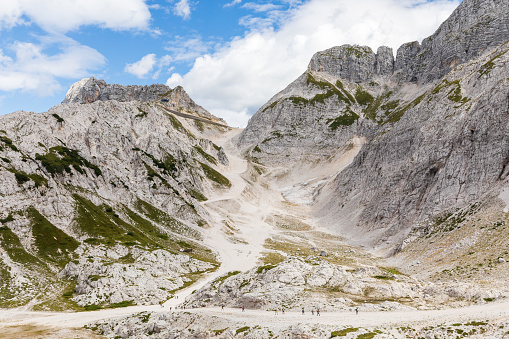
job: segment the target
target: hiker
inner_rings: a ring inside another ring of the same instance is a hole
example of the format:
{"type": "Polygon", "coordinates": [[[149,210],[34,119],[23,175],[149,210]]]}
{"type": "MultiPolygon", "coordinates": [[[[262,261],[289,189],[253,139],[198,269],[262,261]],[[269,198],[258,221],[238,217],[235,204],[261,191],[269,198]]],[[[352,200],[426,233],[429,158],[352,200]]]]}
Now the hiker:
{"type": "Polygon", "coordinates": [[[242,312],[246,311],[245,310],[244,305],[242,308],[242,312]]]}
{"type": "Polygon", "coordinates": [[[312,309],[311,312],[314,317],[314,309],[312,309]]]}
{"type": "Polygon", "coordinates": [[[356,314],[357,315],[358,315],[359,309],[357,306],[355,310],[356,314]]]}
{"type": "Polygon", "coordinates": [[[305,314],[304,307],[302,307],[302,315],[304,315],[305,314]]]}
{"type": "Polygon", "coordinates": [[[223,306],[222,304],[221,309],[224,310],[224,305],[223,306]]]}
{"type": "Polygon", "coordinates": [[[320,316],[320,310],[318,307],[316,312],[317,314],[317,316],[320,316]]]}
{"type": "Polygon", "coordinates": [[[278,308],[275,308],[275,315],[278,315],[278,308]]]}
{"type": "Polygon", "coordinates": [[[283,307],[282,309],[282,313],[284,316],[285,312],[285,309],[283,307]]]}

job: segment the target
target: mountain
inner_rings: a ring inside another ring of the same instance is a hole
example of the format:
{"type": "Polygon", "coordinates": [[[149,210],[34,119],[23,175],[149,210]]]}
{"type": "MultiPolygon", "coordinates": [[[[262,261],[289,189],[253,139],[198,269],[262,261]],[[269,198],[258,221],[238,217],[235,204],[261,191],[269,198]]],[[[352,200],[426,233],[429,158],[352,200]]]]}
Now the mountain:
{"type": "Polygon", "coordinates": [[[15,306],[29,303],[40,308],[96,307],[120,303],[149,304],[168,298],[172,291],[198,279],[200,273],[215,269],[218,264],[215,254],[201,244],[202,230],[208,226],[209,214],[199,205],[212,192],[226,189],[232,184],[217,171],[229,162],[222,149],[206,138],[223,134],[229,128],[206,124],[207,119],[220,120],[193,102],[181,87],[172,89],[160,84],[147,87],[108,85],[102,80],[91,78],[82,80],[72,86],[63,103],[42,114],[20,111],[0,117],[0,196],[0,244],[2,256],[0,262],[0,307],[15,306]],[[177,109],[202,120],[183,119],[162,108],[177,109]]]}
{"type": "MultiPolygon", "coordinates": [[[[435,33],[420,44],[416,41],[399,47],[395,60],[389,47],[380,47],[376,54],[369,47],[344,45],[315,53],[306,72],[268,102],[250,119],[247,127],[236,140],[238,147],[255,162],[281,168],[276,177],[285,185],[296,187],[310,186],[308,201],[312,204],[314,215],[324,227],[348,238],[353,243],[380,250],[387,255],[396,253],[418,234],[431,234],[446,221],[458,227],[467,223],[463,217],[459,223],[451,222],[451,218],[466,211],[472,215],[474,207],[491,203],[500,204],[499,194],[507,185],[507,110],[509,33],[508,29],[509,7],[505,2],[481,0],[463,2],[435,33]]],[[[291,196],[292,187],[282,191],[291,196]]]]}

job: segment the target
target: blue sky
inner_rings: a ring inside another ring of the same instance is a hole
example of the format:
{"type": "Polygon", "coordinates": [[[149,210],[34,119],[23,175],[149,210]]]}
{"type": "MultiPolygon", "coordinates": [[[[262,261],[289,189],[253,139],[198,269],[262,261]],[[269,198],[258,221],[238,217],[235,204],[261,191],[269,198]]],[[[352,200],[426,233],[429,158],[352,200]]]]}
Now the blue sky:
{"type": "Polygon", "coordinates": [[[315,52],[345,43],[367,45],[375,49],[381,45],[388,45],[395,50],[404,42],[420,40],[433,33],[458,5],[460,0],[250,0],[44,0],[1,0],[0,11],[0,114],[21,110],[43,112],[62,101],[71,84],[85,77],[93,76],[104,79],[107,83],[138,84],[164,83],[172,87],[182,85],[195,101],[213,113],[224,118],[233,126],[244,126],[251,115],[275,94],[304,72],[310,59],[315,52]]]}

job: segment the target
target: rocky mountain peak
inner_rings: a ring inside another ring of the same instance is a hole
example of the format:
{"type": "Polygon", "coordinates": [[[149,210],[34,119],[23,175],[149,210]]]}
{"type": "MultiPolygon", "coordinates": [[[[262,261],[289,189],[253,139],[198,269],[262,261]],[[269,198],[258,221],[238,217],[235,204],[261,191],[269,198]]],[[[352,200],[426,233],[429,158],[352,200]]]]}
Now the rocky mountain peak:
{"type": "Polygon", "coordinates": [[[335,77],[347,80],[351,82],[357,83],[369,81],[376,75],[385,76],[393,74],[394,60],[392,49],[384,46],[379,48],[376,55],[371,48],[367,46],[351,45],[343,45],[335,47],[316,53],[311,60],[307,71],[323,72],[327,73],[335,77]]]}
{"type": "Polygon", "coordinates": [[[175,110],[188,112],[204,118],[226,124],[226,121],[213,115],[201,106],[195,103],[181,85],[172,89],[168,86],[161,84],[157,84],[141,86],[133,85],[107,84],[104,80],[91,77],[85,78],[73,84],[68,91],[62,104],[74,103],[85,104],[89,104],[98,101],[105,101],[114,100],[120,102],[128,102],[132,101],[147,102],[164,100],[163,104],[168,107],[175,110]]]}
{"type": "Polygon", "coordinates": [[[72,85],[66,95],[63,103],[75,103],[88,104],[99,100],[100,101],[114,100],[124,102],[137,100],[143,102],[158,100],[172,91],[171,87],[161,84],[156,84],[148,86],[144,86],[132,85],[126,86],[118,84],[107,84],[104,80],[91,77],[80,80],[72,85]]]}

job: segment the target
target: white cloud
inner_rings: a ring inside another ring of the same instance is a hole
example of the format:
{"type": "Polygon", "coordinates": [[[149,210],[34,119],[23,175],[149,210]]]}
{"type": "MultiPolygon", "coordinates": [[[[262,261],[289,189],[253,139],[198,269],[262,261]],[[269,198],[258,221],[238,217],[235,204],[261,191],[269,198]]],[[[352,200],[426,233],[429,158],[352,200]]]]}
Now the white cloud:
{"type": "Polygon", "coordinates": [[[24,42],[16,42],[9,47],[14,57],[6,56],[0,53],[0,91],[12,91],[19,90],[32,91],[41,96],[53,95],[54,91],[61,89],[57,78],[63,78],[72,79],[86,76],[93,70],[104,65],[106,61],[103,55],[94,49],[80,44],[69,38],[61,36],[52,38],[42,37],[39,44],[24,42]],[[55,48],[59,50],[56,54],[48,55],[45,50],[55,48]]]}
{"type": "Polygon", "coordinates": [[[262,31],[257,25],[243,37],[238,37],[212,54],[198,57],[190,71],[183,75],[172,75],[167,84],[182,84],[194,100],[214,113],[228,112],[231,121],[243,121],[242,126],[247,122],[247,116],[253,113],[279,91],[305,71],[310,59],[315,52],[343,44],[354,44],[367,45],[376,50],[377,46],[388,45],[396,50],[402,43],[422,39],[432,34],[454,9],[459,4],[459,0],[426,2],[421,0],[311,0],[298,6],[299,1],[285,0],[287,4],[296,6],[291,12],[279,17],[281,21],[275,23],[277,30],[268,23],[262,31]]]}
{"type": "Polygon", "coordinates": [[[180,74],[176,73],[173,73],[170,78],[166,81],[166,85],[173,88],[181,84],[183,80],[183,78],[180,74]]]}
{"type": "Polygon", "coordinates": [[[263,4],[261,4],[250,2],[243,4],[242,8],[254,10],[256,12],[265,12],[275,10],[280,8],[280,6],[273,4],[269,3],[263,4]]]}
{"type": "Polygon", "coordinates": [[[236,5],[242,2],[242,0],[234,0],[224,5],[223,7],[231,7],[236,5]]]}
{"type": "Polygon", "coordinates": [[[0,7],[0,28],[4,27],[8,28],[27,23],[34,23],[46,31],[64,33],[78,28],[85,25],[92,25],[115,30],[144,29],[148,28],[150,21],[150,14],[149,9],[144,0],[71,0],[5,0],[0,7]]]}
{"type": "Polygon", "coordinates": [[[213,41],[203,41],[202,37],[197,35],[189,37],[175,36],[172,41],[168,42],[168,45],[164,49],[171,53],[173,61],[177,62],[184,61],[192,61],[206,53],[211,49],[215,42],[213,41]]]}
{"type": "Polygon", "coordinates": [[[127,64],[124,70],[126,72],[134,75],[138,77],[139,78],[143,78],[150,72],[151,72],[155,65],[157,61],[156,59],[156,55],[154,54],[149,54],[145,56],[140,60],[136,62],[131,64],[127,64]]]}
{"type": "Polygon", "coordinates": [[[184,19],[189,19],[191,14],[191,10],[190,5],[188,0],[179,0],[176,4],[174,8],[174,10],[175,14],[183,18],[184,19]]]}
{"type": "MultiPolygon", "coordinates": [[[[156,54],[148,54],[143,57],[138,61],[131,64],[126,64],[124,71],[131,74],[136,76],[141,79],[147,77],[149,73],[156,69],[152,76],[153,79],[157,79],[162,71],[164,67],[169,66],[172,61],[172,56],[166,55],[160,58],[157,58],[156,54]]],[[[171,71],[172,69],[166,70],[171,71]]]]}

